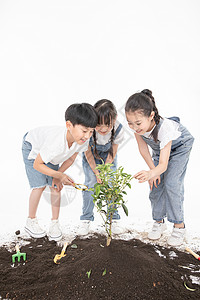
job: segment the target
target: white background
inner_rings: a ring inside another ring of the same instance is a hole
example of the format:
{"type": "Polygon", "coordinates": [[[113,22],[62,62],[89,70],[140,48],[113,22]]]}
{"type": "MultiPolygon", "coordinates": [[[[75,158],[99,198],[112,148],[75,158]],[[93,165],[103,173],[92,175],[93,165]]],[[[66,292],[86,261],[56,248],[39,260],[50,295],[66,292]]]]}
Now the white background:
{"type": "MultiPolygon", "coordinates": [[[[199,14],[200,2],[196,0],[176,0],[172,1],[146,0],[118,0],[36,1],[6,1],[0,0],[0,73],[1,127],[1,191],[0,222],[2,234],[13,231],[24,225],[28,212],[29,185],[25,173],[21,152],[22,137],[29,129],[43,125],[65,125],[64,114],[67,107],[74,102],[87,102],[94,104],[98,99],[107,98],[113,101],[119,111],[119,120],[124,121],[123,106],[130,95],[145,88],[152,89],[160,115],[167,117],[177,115],[196,139],[192,152],[185,181],[185,220],[188,228],[200,232],[199,223],[200,202],[199,195],[199,181],[198,172],[200,168],[199,158],[200,142],[199,135],[200,57],[200,21],[199,14]]],[[[128,194],[129,222],[133,223],[151,221],[151,210],[148,198],[148,183],[140,184],[133,180],[131,190],[128,194]]],[[[118,165],[123,165],[126,171],[134,174],[142,169],[147,168],[139,154],[135,140],[126,132],[126,145],[119,150],[118,165]]],[[[82,204],[81,193],[77,192],[74,202],[61,208],[61,223],[64,225],[71,221],[78,222],[82,204]]],[[[80,169],[81,161],[80,156],[76,163],[67,173],[73,177],[75,181],[84,181],[84,176],[80,169]]],[[[38,211],[39,218],[49,220],[51,216],[50,205],[42,199],[38,211]]],[[[126,217],[121,213],[122,219],[126,217]]]]}

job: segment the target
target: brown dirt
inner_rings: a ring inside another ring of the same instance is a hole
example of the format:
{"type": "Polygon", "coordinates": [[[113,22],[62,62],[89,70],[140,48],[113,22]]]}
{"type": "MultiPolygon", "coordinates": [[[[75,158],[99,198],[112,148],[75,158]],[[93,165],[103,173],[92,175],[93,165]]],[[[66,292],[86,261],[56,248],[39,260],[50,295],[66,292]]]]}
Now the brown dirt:
{"type": "Polygon", "coordinates": [[[68,255],[60,260],[60,264],[56,265],[53,261],[55,254],[60,254],[61,248],[57,246],[55,242],[49,242],[47,238],[39,239],[38,240],[32,239],[31,243],[21,248],[21,252],[27,252],[27,258],[26,262],[15,263],[15,267],[12,267],[11,258],[14,253],[10,253],[5,247],[0,247],[0,299],[29,299],[33,300],[54,299],[58,300],[67,299],[83,300],[88,299],[94,300],[98,299],[115,299],[119,300],[124,299],[149,299],[159,299],[163,300],[180,299],[200,299],[200,286],[191,283],[190,275],[200,276],[199,272],[195,273],[188,269],[183,268],[183,266],[191,267],[193,271],[200,271],[200,262],[198,261],[189,254],[183,253],[175,249],[169,249],[144,243],[135,239],[127,241],[121,240],[112,240],[111,245],[107,248],[105,237],[97,236],[90,239],[77,239],[72,242],[78,246],[76,250],[68,246],[66,252],[68,255]],[[173,250],[179,257],[171,258],[170,253],[173,250]],[[189,288],[197,289],[194,291],[188,291],[184,285],[184,281],[189,288]],[[158,250],[167,258],[158,256],[158,250]],[[86,272],[91,270],[91,274],[89,278],[86,272]],[[102,275],[106,268],[106,275],[102,275]]]}

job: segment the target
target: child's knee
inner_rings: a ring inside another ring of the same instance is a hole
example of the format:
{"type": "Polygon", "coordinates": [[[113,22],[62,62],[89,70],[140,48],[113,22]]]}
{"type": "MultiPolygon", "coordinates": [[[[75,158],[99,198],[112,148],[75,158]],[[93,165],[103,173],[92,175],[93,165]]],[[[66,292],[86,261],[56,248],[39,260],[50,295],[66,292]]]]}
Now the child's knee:
{"type": "Polygon", "coordinates": [[[43,192],[45,190],[46,186],[42,186],[44,187],[36,187],[32,188],[32,191],[35,192],[43,192]]]}

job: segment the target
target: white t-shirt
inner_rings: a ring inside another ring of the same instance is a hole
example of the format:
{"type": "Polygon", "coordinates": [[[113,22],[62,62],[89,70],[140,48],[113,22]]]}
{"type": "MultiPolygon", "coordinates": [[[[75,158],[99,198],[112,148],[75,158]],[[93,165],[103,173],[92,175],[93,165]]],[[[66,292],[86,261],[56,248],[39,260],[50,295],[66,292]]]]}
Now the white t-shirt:
{"type": "Polygon", "coordinates": [[[66,138],[67,136],[67,128],[59,126],[48,126],[44,127],[40,127],[33,129],[29,131],[26,137],[26,141],[32,144],[32,149],[27,159],[35,159],[39,153],[45,164],[49,162],[55,165],[61,163],[65,161],[69,158],[76,152],[84,152],[88,150],[89,139],[83,145],[79,145],[75,141],[69,149],[66,138]]]}
{"type": "MultiPolygon", "coordinates": [[[[163,121],[159,129],[158,134],[158,141],[160,141],[160,149],[162,149],[171,141],[175,140],[181,136],[181,132],[179,130],[179,123],[175,121],[165,118],[163,118],[163,121]]],[[[143,136],[149,138],[151,134],[155,127],[155,125],[152,130],[150,132],[146,132],[143,136]]]]}
{"type": "MultiPolygon", "coordinates": [[[[111,132],[107,133],[109,134],[103,135],[99,134],[96,130],[96,143],[99,145],[103,145],[107,144],[110,140],[111,136],[111,132]]],[[[124,131],[123,126],[120,131],[116,137],[113,142],[115,144],[121,144],[123,142],[124,138],[124,131]]],[[[117,119],[114,126],[114,127],[115,132],[118,127],[120,123],[117,119]]]]}

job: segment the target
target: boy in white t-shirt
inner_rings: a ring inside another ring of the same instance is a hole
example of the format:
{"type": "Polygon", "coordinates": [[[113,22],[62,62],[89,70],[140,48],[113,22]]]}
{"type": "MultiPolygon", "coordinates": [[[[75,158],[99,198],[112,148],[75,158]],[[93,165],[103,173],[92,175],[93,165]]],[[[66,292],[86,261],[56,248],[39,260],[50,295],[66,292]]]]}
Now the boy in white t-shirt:
{"type": "MultiPolygon", "coordinates": [[[[60,193],[64,185],[73,185],[74,183],[72,179],[64,173],[73,163],[79,152],[87,151],[90,138],[97,124],[98,120],[97,114],[92,105],[85,103],[80,104],[73,104],[69,106],[65,113],[66,127],[54,126],[36,128],[26,133],[23,139],[22,150],[25,167],[31,190],[29,201],[29,216],[26,223],[25,229],[31,237],[38,238],[44,237],[46,233],[39,225],[36,216],[37,209],[42,193],[48,184],[52,190],[52,191],[60,193]]],[[[62,238],[62,233],[60,229],[58,220],[60,208],[60,203],[54,203],[52,206],[52,218],[49,230],[49,239],[57,241],[62,238]]],[[[57,201],[60,202],[60,197],[57,197],[57,201]]]]}

